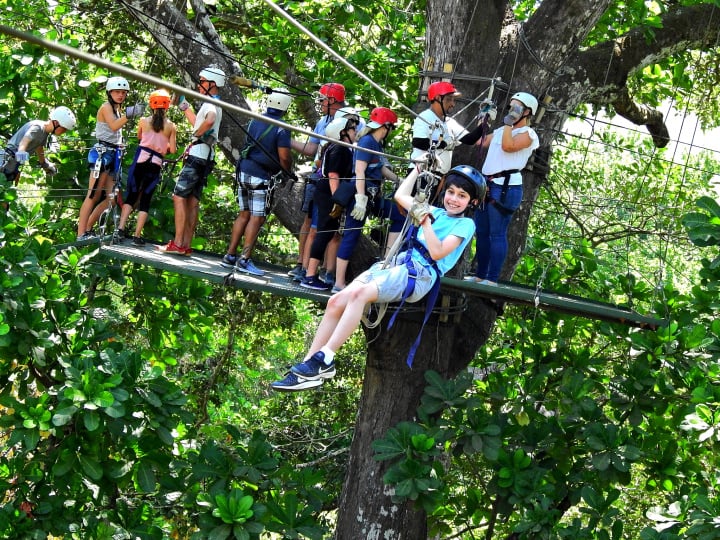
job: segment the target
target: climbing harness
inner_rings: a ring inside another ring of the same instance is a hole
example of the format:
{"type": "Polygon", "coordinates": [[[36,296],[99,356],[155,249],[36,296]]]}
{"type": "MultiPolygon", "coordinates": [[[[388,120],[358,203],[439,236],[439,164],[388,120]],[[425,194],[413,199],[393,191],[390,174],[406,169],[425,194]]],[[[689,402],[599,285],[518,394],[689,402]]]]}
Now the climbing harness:
{"type": "Polygon", "coordinates": [[[491,181],[496,178],[504,178],[503,184],[502,182],[500,201],[491,198],[489,188],[486,192],[487,200],[488,204],[492,204],[500,213],[507,216],[515,212],[505,206],[505,203],[509,186],[509,181],[512,174],[519,173],[520,169],[513,169],[499,172],[485,177],[487,181],[491,181]]]}

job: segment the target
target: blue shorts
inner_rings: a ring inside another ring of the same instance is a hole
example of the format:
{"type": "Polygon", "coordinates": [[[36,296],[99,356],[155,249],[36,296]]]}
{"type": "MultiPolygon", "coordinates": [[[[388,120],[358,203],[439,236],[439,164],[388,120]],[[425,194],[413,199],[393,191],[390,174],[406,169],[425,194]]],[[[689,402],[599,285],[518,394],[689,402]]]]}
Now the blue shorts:
{"type": "Polygon", "coordinates": [[[87,157],[88,167],[91,170],[95,168],[97,160],[100,159],[101,163],[100,172],[104,172],[108,171],[114,173],[116,165],[117,148],[107,147],[101,144],[95,144],[90,150],[87,157]]]}
{"type": "Polygon", "coordinates": [[[315,185],[315,179],[307,179],[304,187],[303,200],[302,204],[301,211],[306,214],[311,215],[314,204],[313,200],[316,186],[315,185]]]}
{"type": "MultiPolygon", "coordinates": [[[[366,284],[374,281],[378,289],[378,298],[376,302],[384,303],[397,302],[401,300],[409,279],[408,267],[401,263],[396,266],[383,267],[384,262],[380,261],[374,264],[367,270],[358,275],[354,280],[366,284]]],[[[405,300],[410,303],[420,301],[431,289],[435,280],[435,272],[422,265],[414,264],[417,271],[416,283],[413,293],[405,300]]],[[[397,255],[396,260],[401,261],[406,257],[404,252],[397,255]]]]}
{"type": "Polygon", "coordinates": [[[186,198],[193,197],[200,200],[202,193],[207,182],[207,177],[209,173],[208,160],[192,156],[188,156],[177,180],[173,193],[181,198],[186,198]]]}

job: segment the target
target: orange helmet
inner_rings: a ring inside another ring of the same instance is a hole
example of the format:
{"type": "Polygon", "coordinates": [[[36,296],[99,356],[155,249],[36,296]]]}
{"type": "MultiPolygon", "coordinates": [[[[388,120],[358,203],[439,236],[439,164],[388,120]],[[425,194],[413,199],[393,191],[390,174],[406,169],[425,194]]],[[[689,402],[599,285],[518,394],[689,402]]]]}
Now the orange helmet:
{"type": "Polygon", "coordinates": [[[386,124],[390,124],[394,127],[398,120],[397,116],[391,109],[383,107],[377,107],[371,111],[370,120],[367,125],[369,128],[376,129],[386,124]]]}
{"type": "Polygon", "coordinates": [[[149,104],[151,109],[168,109],[170,105],[171,101],[171,97],[167,91],[163,89],[159,89],[151,93],[149,97],[149,104]]]}
{"type": "Polygon", "coordinates": [[[460,96],[461,94],[452,83],[444,81],[439,81],[429,85],[427,90],[428,94],[428,98],[431,102],[439,97],[441,98],[446,95],[460,96]]]}
{"type": "Polygon", "coordinates": [[[345,88],[342,84],[336,83],[326,83],[320,88],[319,92],[320,94],[329,98],[332,98],[339,102],[344,102],[345,98],[345,88]]]}

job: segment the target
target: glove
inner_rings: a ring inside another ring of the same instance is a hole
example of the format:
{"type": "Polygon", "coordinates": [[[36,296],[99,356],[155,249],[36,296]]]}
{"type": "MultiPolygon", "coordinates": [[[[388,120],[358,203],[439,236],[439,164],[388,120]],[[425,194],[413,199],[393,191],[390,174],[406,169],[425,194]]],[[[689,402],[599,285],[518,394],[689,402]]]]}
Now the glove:
{"type": "Polygon", "coordinates": [[[144,114],[145,105],[142,103],[138,103],[133,106],[126,107],[126,116],[128,119],[136,117],[140,117],[144,114]]]}
{"type": "Polygon", "coordinates": [[[355,194],[355,205],[351,213],[351,217],[358,221],[362,221],[365,217],[367,207],[368,199],[367,195],[361,194],[355,194]]]}
{"type": "Polygon", "coordinates": [[[53,176],[58,173],[57,167],[55,164],[47,161],[40,167],[44,169],[46,176],[53,176]]]}
{"type": "Polygon", "coordinates": [[[520,120],[522,116],[523,110],[522,106],[514,105],[510,109],[507,115],[503,119],[504,125],[512,126],[520,120]]]}
{"type": "Polygon", "coordinates": [[[23,163],[29,160],[29,153],[24,151],[16,151],[15,154],[15,160],[19,163],[23,163]]]}
{"type": "Polygon", "coordinates": [[[487,98],[480,103],[479,108],[478,118],[481,123],[487,117],[488,122],[492,122],[496,119],[497,115],[497,109],[495,105],[491,99],[487,98]]]}
{"type": "Polygon", "coordinates": [[[189,103],[182,94],[178,98],[177,106],[180,110],[184,112],[185,111],[189,108],[189,103]]]}
{"type": "Polygon", "coordinates": [[[419,172],[427,170],[431,171],[436,170],[437,166],[437,161],[434,153],[426,152],[417,158],[416,162],[416,166],[419,172]]]}
{"type": "Polygon", "coordinates": [[[409,215],[412,222],[414,226],[419,226],[423,221],[432,211],[428,203],[424,200],[421,202],[417,201],[413,203],[409,211],[409,215]]]}
{"type": "Polygon", "coordinates": [[[343,207],[335,203],[334,203],[331,211],[329,214],[329,216],[335,219],[339,219],[341,216],[344,209],[343,207]]]}

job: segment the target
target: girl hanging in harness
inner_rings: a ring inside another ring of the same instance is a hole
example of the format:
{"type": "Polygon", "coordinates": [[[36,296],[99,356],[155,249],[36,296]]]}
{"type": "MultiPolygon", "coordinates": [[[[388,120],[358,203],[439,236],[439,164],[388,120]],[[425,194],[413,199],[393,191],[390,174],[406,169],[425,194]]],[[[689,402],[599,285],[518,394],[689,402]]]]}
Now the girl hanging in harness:
{"type": "Polygon", "coordinates": [[[310,348],[303,361],[293,366],[285,378],[272,384],[271,388],[277,391],[298,391],[316,387],[335,375],[334,354],[358,327],[368,304],[377,302],[386,303],[401,301],[417,302],[430,292],[442,276],[456,264],[474,234],[474,222],[467,216],[484,196],[485,183],[481,174],[470,166],[459,166],[448,172],[445,179],[444,208],[431,207],[425,202],[419,203],[412,196],[419,172],[417,167],[404,179],[394,196],[396,202],[407,211],[417,228],[416,245],[409,254],[401,253],[396,257],[402,264],[387,267],[382,263],[377,263],[357,277],[352,283],[329,299],[326,310],[310,348]],[[415,286],[407,287],[413,279],[415,286]]]}
{"type": "Polygon", "coordinates": [[[117,234],[117,240],[121,242],[127,237],[125,226],[130,215],[137,204],[138,216],[134,235],[132,239],[134,245],[140,246],[146,244],[141,235],[142,231],[147,219],[151,201],[155,190],[160,180],[160,175],[164,157],[168,153],[172,154],[177,151],[176,135],[177,129],[174,123],[165,117],[171,102],[171,97],[166,90],[160,89],[151,93],[149,97],[149,103],[152,115],[141,119],[138,124],[138,132],[139,144],[133,162],[128,171],[128,181],[117,234]]]}

